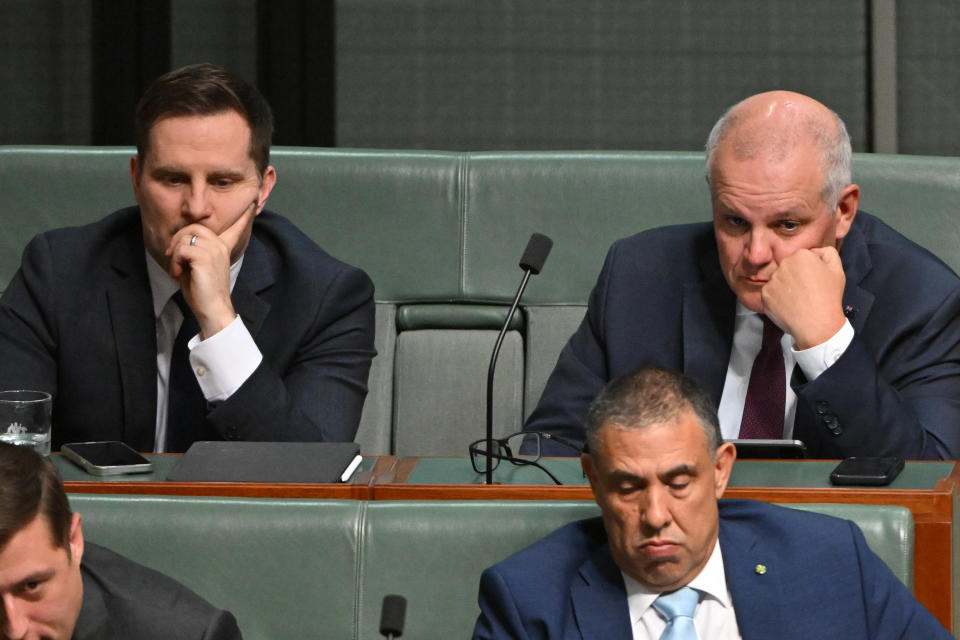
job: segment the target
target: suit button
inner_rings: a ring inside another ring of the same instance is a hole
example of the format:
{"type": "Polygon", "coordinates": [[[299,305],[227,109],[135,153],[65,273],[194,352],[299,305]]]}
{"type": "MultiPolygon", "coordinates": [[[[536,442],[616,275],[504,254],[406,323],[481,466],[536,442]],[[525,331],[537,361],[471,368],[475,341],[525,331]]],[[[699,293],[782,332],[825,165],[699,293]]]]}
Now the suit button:
{"type": "Polygon", "coordinates": [[[823,421],[828,430],[835,436],[838,436],[843,432],[838,419],[835,415],[828,414],[823,416],[823,421]]]}
{"type": "Polygon", "coordinates": [[[830,406],[828,402],[821,400],[816,403],[816,413],[822,416],[826,413],[830,406]]]}

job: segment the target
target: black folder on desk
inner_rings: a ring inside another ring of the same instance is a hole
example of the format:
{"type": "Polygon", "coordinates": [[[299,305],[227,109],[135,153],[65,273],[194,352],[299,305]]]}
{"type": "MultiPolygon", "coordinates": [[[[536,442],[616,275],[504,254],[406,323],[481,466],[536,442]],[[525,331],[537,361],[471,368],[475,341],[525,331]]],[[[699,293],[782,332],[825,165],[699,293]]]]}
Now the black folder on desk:
{"type": "Polygon", "coordinates": [[[277,442],[196,441],[188,450],[168,475],[167,480],[190,482],[254,482],[277,483],[334,483],[348,480],[362,459],[359,455],[359,445],[355,443],[277,442]]]}

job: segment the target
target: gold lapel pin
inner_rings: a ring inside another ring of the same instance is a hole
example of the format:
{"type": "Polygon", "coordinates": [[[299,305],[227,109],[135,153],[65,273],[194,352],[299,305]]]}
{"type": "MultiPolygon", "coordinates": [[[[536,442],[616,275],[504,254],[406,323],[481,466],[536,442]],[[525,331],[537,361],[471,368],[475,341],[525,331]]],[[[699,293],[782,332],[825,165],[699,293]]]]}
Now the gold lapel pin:
{"type": "Polygon", "coordinates": [[[765,565],[761,564],[757,564],[755,567],[755,573],[758,575],[763,575],[767,572],[767,568],[765,565]]]}

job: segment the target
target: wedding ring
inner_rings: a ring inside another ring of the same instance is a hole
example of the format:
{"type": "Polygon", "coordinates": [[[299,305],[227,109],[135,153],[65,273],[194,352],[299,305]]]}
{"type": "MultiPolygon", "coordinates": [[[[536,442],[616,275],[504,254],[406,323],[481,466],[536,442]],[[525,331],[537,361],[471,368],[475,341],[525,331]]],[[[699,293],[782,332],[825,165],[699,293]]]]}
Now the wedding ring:
{"type": "Polygon", "coordinates": [[[198,238],[198,234],[193,234],[190,239],[189,241],[189,245],[193,247],[196,243],[198,238]]]}

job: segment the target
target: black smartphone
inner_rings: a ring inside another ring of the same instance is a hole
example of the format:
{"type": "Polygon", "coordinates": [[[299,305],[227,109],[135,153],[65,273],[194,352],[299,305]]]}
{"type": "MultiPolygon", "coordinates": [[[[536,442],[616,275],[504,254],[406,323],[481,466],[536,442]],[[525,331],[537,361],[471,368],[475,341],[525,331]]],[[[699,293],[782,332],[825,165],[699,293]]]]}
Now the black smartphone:
{"type": "Polygon", "coordinates": [[[734,439],[726,441],[735,444],[738,459],[802,459],[806,457],[806,451],[804,443],[799,440],[775,439],[734,439]]]}
{"type": "Polygon", "coordinates": [[[850,457],[843,460],[830,474],[830,482],[835,485],[866,485],[881,486],[890,484],[897,476],[904,467],[904,459],[899,457],[850,457]]]}
{"type": "Polygon", "coordinates": [[[153,465],[149,460],[124,443],[117,441],[103,441],[65,444],[61,447],[61,453],[69,459],[91,474],[100,476],[139,473],[145,473],[153,470],[153,465]]]}

